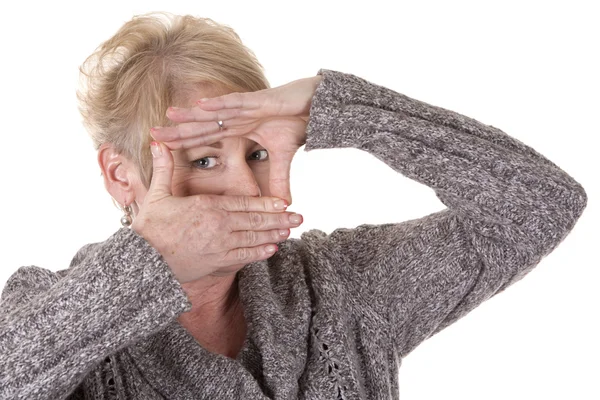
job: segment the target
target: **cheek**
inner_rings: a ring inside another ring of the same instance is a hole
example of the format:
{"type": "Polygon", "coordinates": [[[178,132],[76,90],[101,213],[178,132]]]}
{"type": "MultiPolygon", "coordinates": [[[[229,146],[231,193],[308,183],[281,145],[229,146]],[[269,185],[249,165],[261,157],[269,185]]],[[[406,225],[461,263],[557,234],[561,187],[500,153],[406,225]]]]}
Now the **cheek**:
{"type": "MultiPolygon", "coordinates": [[[[229,176],[221,171],[215,171],[211,172],[205,171],[201,172],[195,171],[187,167],[179,167],[176,165],[174,171],[172,182],[172,191],[174,196],[178,197],[182,197],[201,194],[220,194],[231,188],[231,182],[235,181],[235,177],[229,176]]],[[[269,196],[268,181],[269,183],[269,166],[264,164],[250,167],[263,196],[269,196]]]]}
{"type": "Polygon", "coordinates": [[[263,168],[257,168],[253,169],[253,171],[256,181],[260,188],[262,196],[270,196],[269,187],[269,167],[263,168]]]}
{"type": "Polygon", "coordinates": [[[198,173],[187,168],[180,169],[176,168],[174,172],[172,183],[172,192],[175,197],[183,197],[201,194],[217,194],[220,189],[220,181],[223,181],[215,174],[204,174],[198,173]]]}

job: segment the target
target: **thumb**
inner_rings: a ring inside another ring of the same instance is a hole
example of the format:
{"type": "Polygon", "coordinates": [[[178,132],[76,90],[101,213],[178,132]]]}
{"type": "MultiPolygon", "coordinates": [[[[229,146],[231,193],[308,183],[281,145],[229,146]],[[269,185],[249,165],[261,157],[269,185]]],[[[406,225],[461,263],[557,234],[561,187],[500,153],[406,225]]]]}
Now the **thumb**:
{"type": "Polygon", "coordinates": [[[282,157],[273,156],[271,159],[269,177],[269,182],[270,196],[284,199],[288,202],[288,206],[292,204],[292,200],[290,186],[290,175],[291,163],[293,155],[290,157],[286,157],[285,155],[282,157]]]}
{"type": "Polygon", "coordinates": [[[172,155],[168,148],[163,144],[154,140],[151,144],[151,150],[153,158],[153,172],[148,195],[152,199],[159,199],[172,195],[171,189],[174,164],[172,155]]]}

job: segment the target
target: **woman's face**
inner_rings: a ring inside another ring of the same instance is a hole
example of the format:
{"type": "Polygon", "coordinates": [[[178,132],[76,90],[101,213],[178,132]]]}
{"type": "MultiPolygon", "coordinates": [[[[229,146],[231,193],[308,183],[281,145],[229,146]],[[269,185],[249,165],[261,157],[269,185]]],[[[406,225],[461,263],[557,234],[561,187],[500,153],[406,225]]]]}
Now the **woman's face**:
{"type": "Polygon", "coordinates": [[[172,189],[174,196],[188,196],[198,194],[238,195],[254,196],[268,196],[269,159],[267,151],[257,143],[244,137],[229,137],[211,145],[192,148],[173,152],[174,160],[174,171],[172,189]]]}
{"type": "MultiPolygon", "coordinates": [[[[245,137],[236,136],[225,138],[218,142],[207,145],[172,151],[174,162],[174,170],[172,182],[172,194],[179,197],[202,194],[259,196],[270,196],[268,185],[269,169],[269,158],[267,150],[257,143],[245,137]]],[[[191,93],[184,104],[175,106],[186,107],[193,107],[196,101],[204,97],[216,97],[230,92],[209,88],[204,88],[191,93]]],[[[136,201],[138,205],[142,205],[144,194],[138,193],[136,201]]]]}

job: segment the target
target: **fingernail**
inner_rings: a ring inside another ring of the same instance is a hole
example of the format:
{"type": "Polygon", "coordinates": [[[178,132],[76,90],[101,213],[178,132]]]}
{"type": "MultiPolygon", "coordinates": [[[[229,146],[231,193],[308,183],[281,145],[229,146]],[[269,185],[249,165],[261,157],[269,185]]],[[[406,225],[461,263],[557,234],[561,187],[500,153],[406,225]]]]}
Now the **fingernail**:
{"type": "Polygon", "coordinates": [[[287,208],[288,206],[287,202],[284,200],[277,200],[275,201],[274,202],[274,208],[279,210],[283,210],[287,208]]]}
{"type": "Polygon", "coordinates": [[[159,157],[162,156],[162,149],[159,143],[155,141],[154,140],[151,144],[151,151],[154,159],[159,157]]]}
{"type": "Polygon", "coordinates": [[[290,216],[290,222],[295,224],[299,224],[302,220],[302,216],[299,214],[294,214],[290,216]]]}
{"type": "Polygon", "coordinates": [[[208,100],[208,98],[203,98],[197,101],[199,102],[196,103],[202,103],[208,100]]]}

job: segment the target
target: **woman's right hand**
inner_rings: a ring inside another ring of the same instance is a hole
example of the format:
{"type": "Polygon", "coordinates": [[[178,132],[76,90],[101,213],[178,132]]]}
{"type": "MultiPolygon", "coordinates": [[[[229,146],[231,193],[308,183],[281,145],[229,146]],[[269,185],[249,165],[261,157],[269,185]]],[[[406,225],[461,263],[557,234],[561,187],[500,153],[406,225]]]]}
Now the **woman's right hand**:
{"type": "Polygon", "coordinates": [[[180,283],[190,282],[208,275],[221,276],[235,273],[249,263],[266,259],[273,255],[277,248],[275,243],[283,241],[289,236],[289,228],[301,225],[290,222],[289,217],[295,213],[285,211],[286,204],[280,209],[275,208],[274,202],[285,203],[278,198],[266,197],[211,195],[196,195],[185,197],[173,197],[171,190],[171,184],[173,172],[173,158],[168,147],[155,141],[152,145],[153,159],[153,175],[150,186],[131,228],[153,246],[162,256],[180,283]],[[274,251],[269,253],[266,249],[273,245],[274,251]]]}

